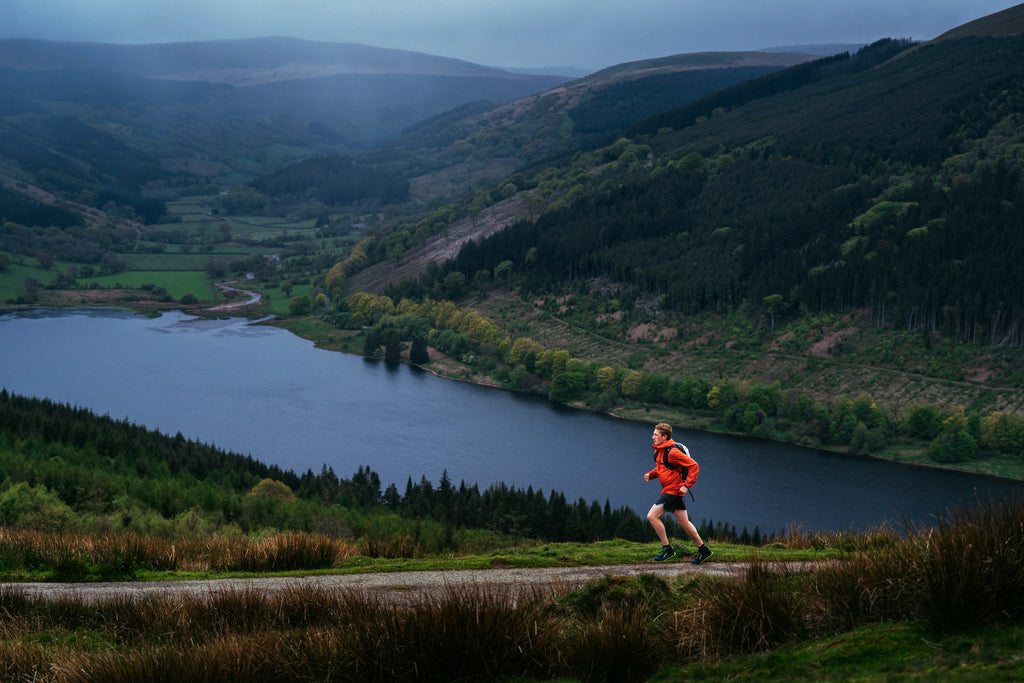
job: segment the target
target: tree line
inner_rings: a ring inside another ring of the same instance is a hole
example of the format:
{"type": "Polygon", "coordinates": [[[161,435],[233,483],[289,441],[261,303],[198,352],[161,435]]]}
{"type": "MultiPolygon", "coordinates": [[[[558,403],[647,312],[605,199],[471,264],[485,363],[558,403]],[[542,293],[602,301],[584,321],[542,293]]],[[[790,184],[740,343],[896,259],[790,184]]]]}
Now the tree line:
{"type": "MultiPolygon", "coordinates": [[[[131,423],[45,399],[25,398],[0,389],[0,525],[82,532],[127,531],[164,536],[227,533],[253,534],[293,530],[339,535],[375,533],[427,533],[415,530],[433,529],[435,549],[450,543],[456,531],[485,530],[496,534],[553,541],[650,540],[646,521],[625,506],[614,510],[608,502],[568,501],[563,493],[515,488],[498,481],[481,490],[478,484],[453,484],[446,471],[436,486],[423,477],[415,484],[411,476],[403,492],[393,483],[382,490],[380,478],[370,467],[361,467],[349,478],[340,478],[328,464],[318,474],[309,469],[301,475],[177,435],[170,437],[131,423]],[[404,521],[389,526],[388,515],[404,521]]],[[[734,528],[718,523],[721,534],[737,533],[734,528]]]]}

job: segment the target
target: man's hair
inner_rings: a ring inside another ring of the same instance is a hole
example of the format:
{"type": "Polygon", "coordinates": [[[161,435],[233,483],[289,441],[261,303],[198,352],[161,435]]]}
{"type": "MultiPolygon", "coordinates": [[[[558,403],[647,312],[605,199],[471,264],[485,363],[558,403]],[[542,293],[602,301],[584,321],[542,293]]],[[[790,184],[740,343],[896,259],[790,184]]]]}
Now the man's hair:
{"type": "Polygon", "coordinates": [[[671,438],[672,434],[672,428],[669,424],[665,423],[658,423],[654,428],[661,433],[667,438],[671,438]]]}

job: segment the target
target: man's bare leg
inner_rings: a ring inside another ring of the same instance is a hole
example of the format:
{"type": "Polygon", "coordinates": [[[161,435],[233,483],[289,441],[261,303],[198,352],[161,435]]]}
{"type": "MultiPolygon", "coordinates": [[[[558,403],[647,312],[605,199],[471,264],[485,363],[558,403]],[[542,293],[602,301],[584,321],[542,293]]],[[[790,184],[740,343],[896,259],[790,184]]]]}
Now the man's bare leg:
{"type": "Polygon", "coordinates": [[[669,545],[665,526],[661,519],[664,512],[664,504],[655,504],[647,514],[647,519],[653,528],[663,547],[669,545]]]}

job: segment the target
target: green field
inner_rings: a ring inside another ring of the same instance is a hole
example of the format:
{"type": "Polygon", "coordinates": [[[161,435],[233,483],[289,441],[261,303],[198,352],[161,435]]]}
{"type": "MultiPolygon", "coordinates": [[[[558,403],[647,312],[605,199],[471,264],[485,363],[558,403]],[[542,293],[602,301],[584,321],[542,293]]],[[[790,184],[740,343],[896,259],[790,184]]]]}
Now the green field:
{"type": "Polygon", "coordinates": [[[145,285],[152,284],[166,289],[169,295],[175,299],[179,299],[186,294],[190,293],[202,300],[209,300],[212,295],[208,276],[202,271],[176,271],[161,270],[157,271],[128,271],[113,275],[79,279],[81,286],[86,288],[95,282],[99,287],[108,288],[139,288],[145,285]]]}
{"type": "Polygon", "coordinates": [[[312,218],[299,221],[289,221],[280,217],[254,217],[248,216],[242,218],[232,217],[226,218],[233,236],[248,239],[257,240],[281,236],[285,234],[293,237],[304,232],[314,232],[316,219],[312,218]]]}
{"type": "Polygon", "coordinates": [[[310,285],[295,285],[292,290],[290,296],[286,295],[279,287],[267,287],[261,288],[262,292],[269,297],[269,304],[268,309],[270,313],[281,315],[290,315],[289,303],[292,298],[304,295],[313,299],[313,287],[310,285]]]}
{"type": "Polygon", "coordinates": [[[235,248],[216,248],[210,251],[186,253],[165,252],[156,254],[118,254],[116,258],[126,264],[127,269],[131,271],[140,270],[155,270],[182,271],[194,270],[202,271],[208,263],[213,262],[229,263],[238,260],[244,260],[255,254],[265,253],[267,249],[233,247],[235,248]]]}
{"type": "MultiPolygon", "coordinates": [[[[78,282],[80,289],[88,289],[94,286],[101,288],[140,288],[144,285],[154,285],[166,289],[168,294],[175,299],[179,299],[187,293],[191,293],[201,300],[208,300],[212,297],[209,279],[201,268],[197,270],[130,270],[114,275],[80,278],[78,282]]],[[[53,282],[59,272],[63,272],[76,264],[58,263],[51,270],[25,265],[13,264],[4,272],[0,272],[0,300],[9,301],[27,294],[25,280],[32,277],[45,285],[53,282]]]]}
{"type": "Polygon", "coordinates": [[[182,223],[172,223],[162,227],[166,229],[177,229],[193,234],[203,231],[214,233],[219,232],[223,223],[227,223],[232,234],[243,235],[250,238],[259,239],[263,237],[280,235],[282,231],[297,231],[312,230],[315,226],[316,218],[309,218],[295,221],[276,216],[245,216],[211,215],[211,211],[216,203],[216,197],[212,195],[199,195],[166,202],[168,214],[180,216],[182,223]]]}
{"type": "MultiPolygon", "coordinates": [[[[277,244],[299,245],[299,254],[329,254],[340,258],[347,248],[363,237],[359,231],[322,237],[316,227],[317,218],[290,219],[278,216],[214,216],[210,213],[217,204],[217,195],[198,195],[167,202],[168,212],[182,221],[151,226],[150,240],[144,231],[133,252],[114,252],[115,259],[124,265],[124,270],[117,274],[77,278],[75,289],[86,290],[161,288],[175,301],[190,293],[202,302],[218,299],[209,274],[211,264],[218,264],[218,271],[229,270],[221,279],[240,277],[242,271],[255,269],[252,258],[290,250],[277,244]],[[250,246],[238,241],[256,241],[250,246]]],[[[52,302],[61,299],[43,290],[37,298],[25,285],[35,279],[44,290],[63,274],[77,274],[84,265],[99,272],[100,265],[57,261],[48,269],[41,268],[34,258],[21,256],[0,273],[0,300],[21,303],[44,300],[52,302]]],[[[286,265],[281,275],[295,286],[286,296],[273,276],[262,286],[255,281],[248,283],[250,289],[260,289],[269,296],[269,310],[275,314],[290,315],[289,302],[296,296],[314,296],[308,255],[286,265]]],[[[69,297],[67,301],[79,301],[81,297],[69,297]]],[[[68,288],[66,281],[60,288],[68,288]]]]}
{"type": "Polygon", "coordinates": [[[24,282],[27,278],[31,277],[45,283],[53,280],[56,275],[53,271],[47,271],[38,267],[16,264],[12,264],[4,271],[0,271],[0,300],[11,300],[26,293],[24,282]]]}

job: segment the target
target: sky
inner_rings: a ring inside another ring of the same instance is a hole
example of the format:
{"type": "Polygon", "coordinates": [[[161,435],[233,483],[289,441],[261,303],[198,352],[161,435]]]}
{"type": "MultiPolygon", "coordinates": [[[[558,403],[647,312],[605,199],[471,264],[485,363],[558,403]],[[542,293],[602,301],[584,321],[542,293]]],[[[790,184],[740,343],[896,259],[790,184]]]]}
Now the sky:
{"type": "Polygon", "coordinates": [[[31,38],[66,41],[124,43],[164,43],[278,36],[400,49],[460,59],[484,65],[522,68],[565,67],[594,70],[630,61],[704,51],[742,51],[781,46],[819,44],[862,44],[889,37],[927,40],[961,24],[1018,4],[1004,0],[507,0],[251,0],[0,0],[0,38],[31,38]]]}

